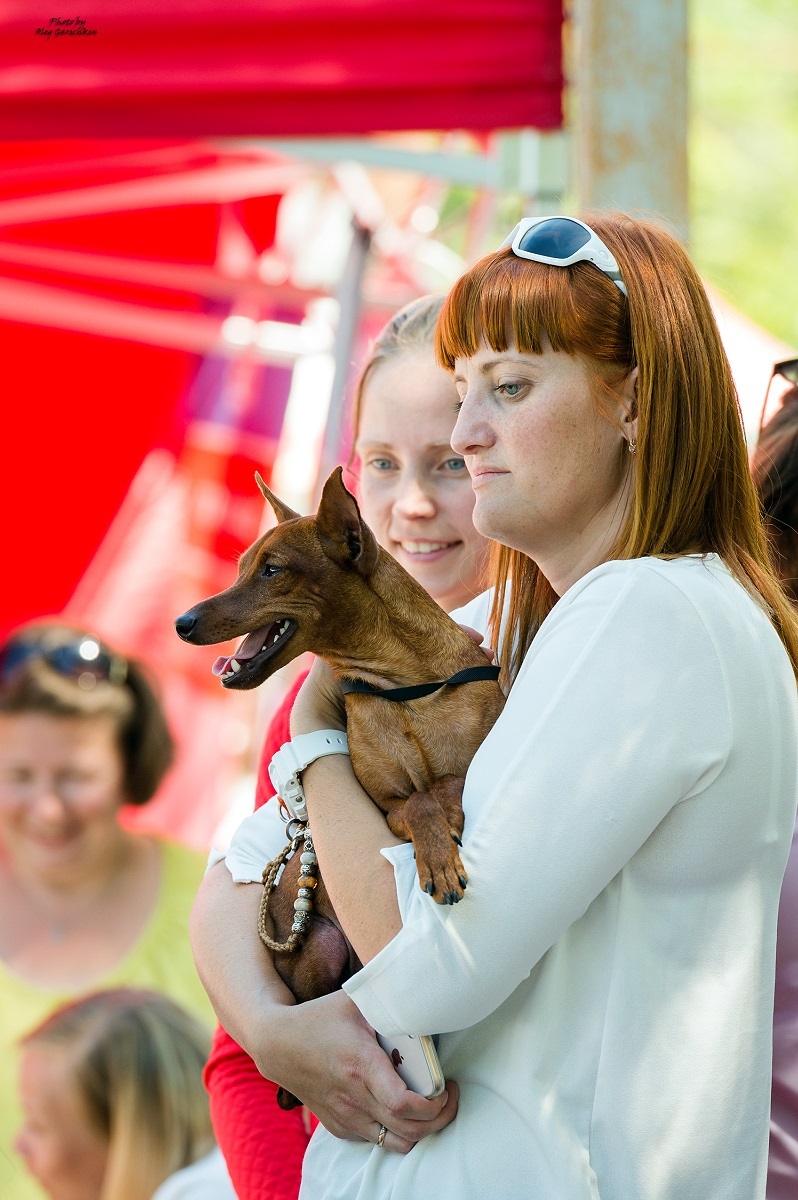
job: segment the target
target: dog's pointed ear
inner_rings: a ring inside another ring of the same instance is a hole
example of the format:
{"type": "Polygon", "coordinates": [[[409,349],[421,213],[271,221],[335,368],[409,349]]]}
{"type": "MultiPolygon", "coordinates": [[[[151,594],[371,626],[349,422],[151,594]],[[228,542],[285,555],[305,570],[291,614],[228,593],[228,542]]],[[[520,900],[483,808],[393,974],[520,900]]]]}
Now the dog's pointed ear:
{"type": "Polygon", "coordinates": [[[265,484],[260,474],[256,470],[255,475],[255,480],[259,489],[264,497],[271,507],[279,523],[299,517],[301,515],[294,511],[276,497],[265,484]]]}
{"type": "Polygon", "coordinates": [[[316,528],[325,553],[333,560],[343,565],[352,565],[362,576],[368,576],[376,565],[379,548],[372,532],[362,519],[356,500],[344,485],[342,468],[337,467],[329,477],[324,486],[316,518],[316,528]]]}

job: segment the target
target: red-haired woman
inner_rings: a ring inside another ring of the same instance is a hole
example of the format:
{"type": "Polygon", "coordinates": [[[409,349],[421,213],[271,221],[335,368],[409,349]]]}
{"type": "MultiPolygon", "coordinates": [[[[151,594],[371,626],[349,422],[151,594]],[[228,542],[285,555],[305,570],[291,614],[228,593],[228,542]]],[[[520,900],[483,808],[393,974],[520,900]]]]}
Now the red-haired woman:
{"type": "MultiPolygon", "coordinates": [[[[241,929],[236,944],[200,952],[218,1003],[228,1007],[261,1068],[306,1100],[323,1118],[305,1158],[301,1197],[472,1200],[491,1195],[526,1195],[541,1200],[751,1200],[765,1194],[776,915],[796,809],[798,628],[792,607],[771,570],[730,370],[702,284],[680,245],[661,228],[620,215],[599,215],[588,224],[566,217],[524,220],[501,248],[465,274],[449,295],[438,325],[438,358],[453,374],[462,404],[451,443],[473,476],[476,529],[498,542],[492,614],[508,696],[506,707],[474,759],[465,781],[463,855],[470,882],[464,901],[453,908],[437,904],[418,887],[412,847],[396,842],[341,754],[313,761],[302,777],[319,865],[339,918],[364,966],[340,993],[297,1008],[283,1004],[268,965],[255,955],[257,890],[230,882],[238,861],[235,848],[212,898],[241,929]],[[363,1087],[376,1073],[362,1036],[370,1025],[384,1033],[439,1034],[438,1052],[450,1083],[445,1104],[363,1087]],[[341,1070],[343,1045],[353,1061],[341,1070]]],[[[325,669],[316,665],[293,707],[291,735],[343,726],[341,701],[325,669]]]]}

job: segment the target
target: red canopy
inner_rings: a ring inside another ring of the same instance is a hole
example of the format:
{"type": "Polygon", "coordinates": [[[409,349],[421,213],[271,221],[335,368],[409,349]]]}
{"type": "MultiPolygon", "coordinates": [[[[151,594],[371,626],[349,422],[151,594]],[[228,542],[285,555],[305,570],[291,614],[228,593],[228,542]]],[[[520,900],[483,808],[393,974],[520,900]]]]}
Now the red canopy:
{"type": "Polygon", "coordinates": [[[184,751],[178,768],[145,818],[203,845],[234,775],[251,714],[215,687],[206,654],[177,642],[169,625],[176,612],[231,581],[237,552],[256,534],[261,509],[251,474],[272,464],[292,376],[285,365],[229,354],[219,332],[227,315],[262,325],[300,322],[313,293],[261,262],[274,241],[278,203],[305,168],[251,142],[212,140],[219,135],[310,136],[416,129],[558,128],[561,123],[561,0],[227,0],[91,0],[76,16],[46,17],[23,0],[5,0],[0,6],[0,239],[0,350],[4,366],[4,468],[0,480],[7,585],[0,608],[0,629],[56,610],[158,666],[165,683],[167,707],[184,751]]]}
{"type": "Polygon", "coordinates": [[[229,277],[218,269],[220,218],[223,207],[234,215],[254,254],[271,244],[279,195],[297,169],[274,156],[252,160],[199,143],[42,141],[0,144],[0,351],[4,366],[4,469],[0,477],[6,573],[13,581],[0,604],[0,628],[6,629],[29,617],[60,611],[69,599],[147,453],[158,445],[177,452],[183,446],[186,418],[182,405],[202,357],[217,348],[219,326],[233,298],[251,289],[266,312],[292,304],[285,291],[229,277]]]}
{"type": "Polygon", "coordinates": [[[7,0],[0,9],[0,137],[246,135],[334,135],[389,130],[462,128],[480,131],[523,126],[551,129],[561,126],[561,0],[301,0],[93,0],[79,8],[80,16],[46,17],[26,0],[7,0]]]}

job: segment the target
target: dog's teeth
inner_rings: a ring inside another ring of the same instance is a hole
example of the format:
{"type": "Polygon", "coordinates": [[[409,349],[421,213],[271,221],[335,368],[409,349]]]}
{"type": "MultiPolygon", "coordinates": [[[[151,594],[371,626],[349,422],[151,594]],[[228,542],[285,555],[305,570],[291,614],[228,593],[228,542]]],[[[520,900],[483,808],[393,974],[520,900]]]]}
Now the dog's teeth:
{"type": "Polygon", "coordinates": [[[231,669],[233,673],[238,673],[241,669],[241,665],[236,658],[231,660],[231,669]]]}
{"type": "Polygon", "coordinates": [[[276,632],[272,640],[272,645],[278,641],[280,636],[280,632],[276,632]]]}

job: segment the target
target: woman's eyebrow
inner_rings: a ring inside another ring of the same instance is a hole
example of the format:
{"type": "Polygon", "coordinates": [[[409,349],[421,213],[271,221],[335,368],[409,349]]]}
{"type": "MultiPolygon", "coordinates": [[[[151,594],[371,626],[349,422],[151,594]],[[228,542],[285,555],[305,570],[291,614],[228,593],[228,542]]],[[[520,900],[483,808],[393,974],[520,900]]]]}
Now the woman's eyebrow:
{"type": "MultiPolygon", "coordinates": [[[[356,447],[362,448],[394,451],[398,448],[395,443],[373,441],[357,439],[356,443],[356,447]]],[[[427,444],[419,448],[423,452],[428,451],[451,450],[451,443],[448,441],[441,441],[427,444]]]]}
{"type": "MultiPolygon", "coordinates": [[[[509,363],[516,365],[527,366],[531,365],[527,356],[513,355],[508,353],[479,364],[478,369],[481,374],[487,374],[498,366],[509,363]]],[[[456,374],[452,377],[455,384],[468,382],[462,374],[456,374]]]]}
{"type": "Polygon", "coordinates": [[[518,365],[529,365],[528,358],[520,356],[515,356],[511,354],[504,354],[499,357],[490,360],[480,364],[479,368],[480,372],[484,374],[505,363],[512,363],[518,365]]]}

